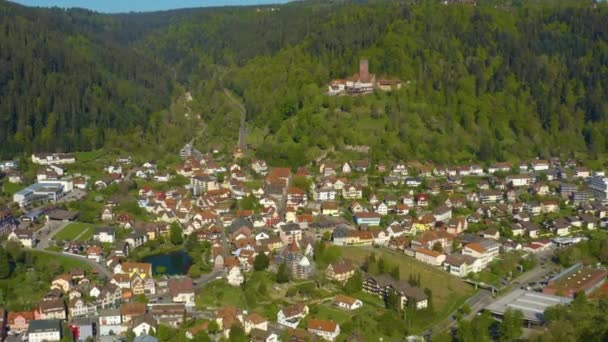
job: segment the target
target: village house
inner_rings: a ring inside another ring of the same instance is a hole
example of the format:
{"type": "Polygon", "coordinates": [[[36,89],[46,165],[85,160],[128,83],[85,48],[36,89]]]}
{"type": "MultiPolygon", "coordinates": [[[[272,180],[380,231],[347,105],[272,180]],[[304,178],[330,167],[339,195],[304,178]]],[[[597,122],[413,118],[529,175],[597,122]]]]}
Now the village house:
{"type": "Polygon", "coordinates": [[[47,300],[42,300],[39,304],[38,309],[40,319],[56,319],[63,320],[67,319],[66,307],[64,301],[60,297],[55,299],[47,300]]]}
{"type": "Polygon", "coordinates": [[[361,300],[351,297],[344,295],[339,294],[335,296],[334,301],[334,305],[339,308],[349,310],[355,310],[363,306],[363,302],[361,300]]]}
{"type": "Polygon", "coordinates": [[[94,231],[93,239],[102,243],[114,243],[115,241],[115,231],[113,228],[109,227],[97,227],[99,228],[95,228],[95,233],[94,231]]]}
{"type": "Polygon", "coordinates": [[[482,270],[481,264],[481,260],[473,257],[469,255],[454,254],[447,256],[443,264],[445,270],[451,274],[461,278],[465,277],[469,274],[478,272],[482,270]]]}
{"type": "Polygon", "coordinates": [[[39,320],[34,320],[30,322],[27,332],[27,339],[23,339],[32,342],[42,342],[59,341],[62,339],[62,335],[63,331],[61,321],[56,319],[43,319],[39,320]]]}
{"type": "Polygon", "coordinates": [[[132,328],[133,333],[137,336],[142,336],[155,333],[157,328],[158,324],[157,320],[150,314],[144,314],[140,316],[133,319],[132,328]]]}
{"type": "Polygon", "coordinates": [[[298,303],[280,310],[277,315],[277,323],[284,326],[294,329],[299,325],[300,321],[308,315],[309,309],[307,305],[300,303],[298,303]]]}
{"type": "Polygon", "coordinates": [[[334,341],[340,333],[340,327],[336,322],[328,320],[310,319],[308,322],[307,327],[308,331],[320,337],[325,340],[330,341],[334,341]]]}
{"type": "Polygon", "coordinates": [[[179,328],[184,321],[187,315],[186,306],[181,303],[173,304],[175,303],[155,303],[148,305],[148,313],[158,322],[175,328],[179,328]]]}
{"type": "Polygon", "coordinates": [[[20,332],[24,332],[28,330],[29,325],[31,321],[35,320],[35,315],[33,311],[22,311],[20,312],[16,311],[12,311],[8,313],[7,320],[7,325],[10,331],[20,332]]]}
{"type": "Polygon", "coordinates": [[[123,323],[129,323],[133,321],[135,317],[143,316],[146,312],[146,304],[137,302],[133,302],[129,303],[123,303],[120,308],[121,319],[123,323]]]}
{"type": "Polygon", "coordinates": [[[229,284],[233,286],[241,286],[244,282],[244,276],[240,266],[236,265],[231,267],[228,270],[227,279],[229,284]]]}
{"type": "Polygon", "coordinates": [[[344,283],[353,276],[355,272],[355,268],[353,266],[351,261],[343,259],[342,260],[332,263],[327,267],[325,273],[327,278],[333,281],[344,283]]]}
{"type": "Polygon", "coordinates": [[[194,306],[195,302],[195,293],[193,283],[191,279],[187,277],[180,278],[173,278],[168,281],[169,295],[170,293],[173,303],[183,303],[187,306],[194,306]]]}
{"type": "Polygon", "coordinates": [[[409,302],[413,303],[411,305],[417,309],[425,309],[428,305],[428,299],[424,293],[420,288],[410,286],[409,284],[402,282],[398,282],[386,275],[381,275],[374,277],[368,277],[363,280],[362,288],[364,292],[376,295],[385,300],[391,293],[395,294],[399,297],[401,308],[405,308],[409,302]]]}
{"type": "Polygon", "coordinates": [[[250,314],[244,318],[244,329],[246,334],[249,334],[254,330],[268,331],[268,320],[260,315],[256,313],[252,313],[250,314]]]}

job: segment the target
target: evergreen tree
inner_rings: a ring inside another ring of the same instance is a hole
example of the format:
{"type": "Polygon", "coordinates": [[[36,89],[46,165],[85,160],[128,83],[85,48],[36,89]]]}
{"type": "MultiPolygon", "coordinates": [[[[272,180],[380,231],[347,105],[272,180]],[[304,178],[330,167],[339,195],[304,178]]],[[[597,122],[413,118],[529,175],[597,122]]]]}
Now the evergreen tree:
{"type": "Polygon", "coordinates": [[[502,322],[499,327],[499,331],[500,341],[504,341],[509,342],[518,340],[522,333],[523,315],[521,311],[517,310],[513,310],[509,309],[504,313],[502,322]]]}
{"type": "Polygon", "coordinates": [[[183,243],[183,233],[181,225],[177,222],[175,222],[171,224],[170,229],[170,239],[171,243],[175,245],[179,245],[183,243]]]}
{"type": "Polygon", "coordinates": [[[344,286],[344,292],[351,295],[361,291],[362,287],[363,280],[363,276],[361,272],[358,270],[356,270],[353,276],[348,279],[344,286]]]}
{"type": "Polygon", "coordinates": [[[396,280],[400,280],[400,271],[399,266],[394,266],[391,271],[390,274],[392,278],[396,280]]]}
{"type": "Polygon", "coordinates": [[[290,277],[289,272],[285,263],[281,263],[278,268],[276,279],[277,283],[284,283],[288,282],[290,277]]]}
{"type": "Polygon", "coordinates": [[[258,253],[255,258],[254,261],[254,270],[257,271],[261,271],[267,269],[269,266],[270,261],[268,257],[265,253],[258,253]]]}
{"type": "Polygon", "coordinates": [[[9,258],[7,253],[4,249],[0,249],[0,279],[5,279],[9,278],[11,273],[10,266],[9,258]]]}
{"type": "Polygon", "coordinates": [[[237,325],[233,325],[230,329],[229,340],[232,342],[248,342],[249,340],[246,335],[244,330],[243,329],[240,325],[236,324],[237,325]]]}

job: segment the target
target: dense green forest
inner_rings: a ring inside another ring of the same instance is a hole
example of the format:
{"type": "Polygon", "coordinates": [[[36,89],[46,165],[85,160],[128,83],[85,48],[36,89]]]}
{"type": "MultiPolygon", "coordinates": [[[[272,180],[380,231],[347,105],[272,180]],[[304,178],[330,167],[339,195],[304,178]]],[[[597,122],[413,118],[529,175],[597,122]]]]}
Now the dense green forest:
{"type": "Polygon", "coordinates": [[[135,131],[147,140],[176,146],[194,136],[202,149],[209,143],[235,144],[239,125],[238,112],[225,90],[236,94],[247,109],[247,142],[258,155],[277,165],[302,165],[328,149],[354,145],[370,145],[373,159],[429,159],[441,162],[473,160],[491,161],[557,155],[601,160],[607,149],[608,117],[608,6],[590,1],[479,1],[477,5],[443,4],[439,1],[368,1],[306,1],[271,7],[234,7],[121,15],[102,15],[80,10],[36,10],[0,3],[0,137],[3,154],[30,149],[88,149],[115,141],[117,135],[135,131]],[[329,97],[324,94],[328,80],[353,75],[361,58],[369,58],[372,72],[410,82],[399,91],[359,97],[329,97]],[[186,110],[199,115],[205,129],[185,131],[182,136],[169,135],[160,127],[176,126],[175,111],[168,108],[181,89],[188,89],[195,98],[186,110]]]}

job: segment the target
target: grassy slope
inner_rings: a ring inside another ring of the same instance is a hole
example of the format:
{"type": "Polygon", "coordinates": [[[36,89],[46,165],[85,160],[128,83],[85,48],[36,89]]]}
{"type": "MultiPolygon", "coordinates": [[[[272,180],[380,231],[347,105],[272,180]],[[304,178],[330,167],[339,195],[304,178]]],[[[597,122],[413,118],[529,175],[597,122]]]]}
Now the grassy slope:
{"type": "MultiPolygon", "coordinates": [[[[449,275],[441,270],[419,262],[408,256],[385,249],[373,249],[377,257],[383,257],[388,260],[393,264],[398,264],[400,268],[400,278],[407,280],[410,274],[415,275],[420,275],[422,286],[423,288],[428,287],[432,292],[435,311],[433,315],[424,315],[418,314],[408,316],[411,320],[410,324],[413,331],[419,332],[431,326],[447,316],[462,304],[467,298],[473,294],[473,289],[468,285],[456,278],[449,275]]],[[[346,247],[341,249],[343,257],[348,258],[358,263],[362,262],[373,250],[354,247],[346,247]]]]}
{"type": "Polygon", "coordinates": [[[55,240],[67,240],[72,241],[79,237],[78,241],[85,241],[91,237],[94,233],[94,229],[91,224],[78,222],[75,222],[68,225],[62,230],[56,234],[53,238],[55,240]]]}
{"type": "Polygon", "coordinates": [[[68,271],[75,268],[79,268],[85,270],[90,270],[88,264],[76,259],[60,256],[50,256],[44,253],[35,251],[26,252],[35,258],[35,265],[27,269],[20,267],[13,271],[9,279],[0,280],[0,290],[3,296],[3,306],[9,310],[30,310],[34,308],[40,300],[50,289],[50,284],[47,280],[59,274],[51,274],[49,270],[62,271],[68,271]],[[61,265],[61,268],[57,268],[56,265],[61,265]],[[27,284],[27,286],[22,285],[27,284]]]}

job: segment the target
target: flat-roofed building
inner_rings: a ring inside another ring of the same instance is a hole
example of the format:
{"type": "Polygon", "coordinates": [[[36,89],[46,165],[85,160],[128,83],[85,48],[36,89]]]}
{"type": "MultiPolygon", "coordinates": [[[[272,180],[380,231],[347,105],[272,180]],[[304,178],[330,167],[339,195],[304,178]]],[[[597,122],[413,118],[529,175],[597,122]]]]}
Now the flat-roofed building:
{"type": "Polygon", "coordinates": [[[484,309],[491,312],[494,317],[500,319],[504,316],[505,312],[509,310],[517,310],[522,311],[524,323],[529,326],[540,325],[544,324],[544,313],[547,308],[558,305],[568,305],[573,299],[557,296],[522,290],[523,289],[516,289],[488,306],[484,309]]]}
{"type": "Polygon", "coordinates": [[[542,293],[567,297],[574,297],[577,293],[582,292],[588,294],[604,283],[608,274],[608,270],[588,267],[583,267],[582,264],[576,264],[550,280],[547,286],[543,289],[542,293]]]}

